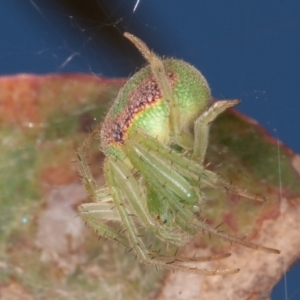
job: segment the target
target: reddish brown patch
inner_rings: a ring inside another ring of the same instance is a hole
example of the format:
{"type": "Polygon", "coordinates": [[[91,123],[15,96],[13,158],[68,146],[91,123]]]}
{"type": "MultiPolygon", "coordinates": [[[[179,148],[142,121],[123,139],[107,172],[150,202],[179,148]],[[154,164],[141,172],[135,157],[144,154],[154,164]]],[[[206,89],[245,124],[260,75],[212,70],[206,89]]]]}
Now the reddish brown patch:
{"type": "MultiPolygon", "coordinates": [[[[106,90],[105,84],[112,81],[86,75],[78,74],[48,75],[44,76],[24,75],[1,77],[0,82],[0,118],[3,124],[11,124],[23,127],[30,127],[45,121],[48,113],[58,107],[73,105],[85,102],[90,98],[86,97],[92,92],[94,97],[98,93],[100,98],[102,91],[106,90]],[[73,101],[68,101],[69,98],[73,101]]],[[[120,85],[121,80],[112,80],[113,84],[120,85]]]]}
{"type": "Polygon", "coordinates": [[[32,122],[36,123],[40,121],[37,96],[40,83],[40,79],[32,80],[26,76],[18,76],[13,79],[11,78],[3,78],[0,82],[1,83],[0,88],[0,118],[6,123],[10,123],[19,120],[23,122],[32,122]]]}
{"type": "Polygon", "coordinates": [[[3,300],[7,299],[15,300],[13,299],[24,300],[33,300],[34,298],[24,287],[17,282],[13,280],[10,283],[0,286],[0,296],[3,300]]]}
{"type": "Polygon", "coordinates": [[[299,206],[300,202],[300,198],[290,198],[292,199],[288,199],[289,203],[292,207],[295,206],[295,207],[299,206]]]}
{"type": "Polygon", "coordinates": [[[50,186],[61,185],[65,185],[75,181],[78,180],[78,175],[76,170],[76,165],[69,162],[65,162],[58,165],[52,165],[45,167],[45,168],[42,172],[42,182],[45,183],[50,186]]]}
{"type": "Polygon", "coordinates": [[[232,213],[226,213],[223,218],[224,222],[231,228],[233,232],[238,232],[238,228],[239,228],[237,223],[234,219],[232,213]]]}

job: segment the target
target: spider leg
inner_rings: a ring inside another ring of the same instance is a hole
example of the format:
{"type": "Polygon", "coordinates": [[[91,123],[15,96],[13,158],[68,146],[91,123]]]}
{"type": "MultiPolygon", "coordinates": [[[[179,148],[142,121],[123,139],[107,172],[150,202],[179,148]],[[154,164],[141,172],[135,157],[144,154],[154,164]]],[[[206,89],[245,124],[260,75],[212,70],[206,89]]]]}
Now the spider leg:
{"type": "MultiPolygon", "coordinates": [[[[132,162],[141,172],[143,177],[162,195],[164,200],[168,202],[172,211],[176,213],[176,223],[184,230],[191,235],[196,233],[200,230],[204,230],[220,237],[225,240],[254,249],[279,254],[279,250],[262,246],[225,234],[197,219],[196,217],[190,209],[186,209],[185,206],[191,204],[189,197],[192,193],[186,186],[186,182],[177,179],[177,177],[173,176],[176,170],[178,170],[177,175],[181,173],[180,169],[182,169],[182,173],[187,171],[180,166],[181,161],[181,157],[178,153],[173,153],[174,156],[178,155],[178,160],[179,164],[177,164],[175,160],[168,164],[165,159],[161,156],[159,151],[153,151],[143,145],[138,143],[132,139],[127,141],[125,149],[128,148],[127,154],[132,162]]],[[[219,177],[214,173],[201,168],[199,176],[205,178],[204,175],[209,178],[209,174],[214,174],[218,181],[219,177]]],[[[193,177],[194,173],[189,173],[188,178],[193,177]]],[[[200,194],[196,195],[201,199],[200,194]]],[[[197,190],[197,186],[193,188],[197,190]]]]}
{"type": "Polygon", "coordinates": [[[111,160],[110,163],[114,169],[115,181],[118,186],[122,186],[122,192],[131,206],[132,211],[135,215],[137,220],[144,226],[148,228],[152,228],[155,233],[161,240],[169,242],[178,246],[181,246],[187,243],[189,239],[186,235],[181,234],[178,232],[175,233],[164,230],[166,228],[153,218],[148,210],[146,196],[140,189],[139,184],[134,177],[132,173],[122,161],[116,160],[111,160]]]}
{"type": "Polygon", "coordinates": [[[101,237],[108,238],[115,241],[121,245],[129,249],[131,248],[128,239],[118,231],[112,227],[105,223],[108,221],[118,221],[120,224],[120,218],[118,212],[112,208],[113,204],[101,203],[86,203],[79,206],[79,213],[81,217],[86,223],[90,227],[101,237]]]}
{"type": "Polygon", "coordinates": [[[180,116],[178,106],[173,94],[170,82],[166,74],[164,66],[162,60],[153,52],[147,47],[145,43],[133,35],[128,33],[124,33],[124,36],[130,40],[138,49],[149,63],[152,71],[161,91],[166,102],[169,108],[170,115],[169,120],[170,118],[170,126],[171,132],[175,132],[175,135],[180,133],[179,132],[178,120],[180,116]]]}
{"type": "Polygon", "coordinates": [[[219,187],[231,192],[234,194],[250,199],[255,201],[264,202],[266,201],[266,198],[261,196],[250,193],[246,190],[239,187],[231,184],[227,182],[221,177],[217,174],[209,170],[204,169],[202,172],[203,176],[203,181],[204,185],[211,187],[219,187]]]}
{"type": "Polygon", "coordinates": [[[147,136],[145,140],[144,136],[140,130],[135,131],[135,139],[138,143],[143,145],[155,153],[159,156],[164,160],[169,160],[172,164],[173,168],[181,174],[199,181],[205,186],[212,187],[218,187],[223,188],[237,195],[256,201],[263,202],[267,200],[263,197],[250,193],[244,189],[227,182],[221,177],[215,173],[204,168],[199,163],[187,158],[180,154],[172,151],[157,140],[151,136],[147,136]]]}
{"type": "Polygon", "coordinates": [[[171,137],[179,144],[189,149],[192,149],[193,141],[192,135],[188,134],[188,133],[181,130],[180,125],[180,114],[178,104],[176,99],[172,90],[171,84],[166,72],[163,62],[160,57],[150,50],[143,41],[129,33],[124,33],[124,36],[132,42],[138,49],[149,63],[154,76],[158,84],[164,100],[169,108],[169,121],[170,131],[174,136],[171,137]]]}
{"type": "Polygon", "coordinates": [[[86,153],[88,153],[91,144],[96,134],[98,134],[99,130],[100,130],[100,126],[98,125],[88,136],[77,150],[76,152],[77,156],[77,163],[79,174],[82,180],[84,186],[87,191],[93,200],[94,199],[96,202],[97,197],[103,200],[103,193],[100,192],[98,188],[94,179],[91,173],[90,169],[88,165],[86,153]]]}
{"type": "Polygon", "coordinates": [[[128,213],[127,208],[125,204],[126,199],[122,195],[115,179],[117,175],[115,170],[112,164],[112,160],[109,158],[105,160],[104,168],[105,176],[106,177],[108,186],[110,190],[120,216],[123,225],[124,225],[128,239],[134,251],[140,260],[142,262],[148,265],[166,268],[167,269],[184,271],[189,273],[193,273],[207,275],[219,275],[232,274],[240,271],[237,269],[213,270],[208,269],[204,269],[192,268],[181,263],[183,262],[176,260],[176,257],[171,257],[169,262],[168,259],[169,257],[166,258],[153,256],[148,250],[144,244],[143,240],[139,237],[139,233],[131,217],[128,213]]]}
{"type": "Polygon", "coordinates": [[[225,101],[218,101],[213,104],[210,108],[201,115],[198,118],[195,122],[194,127],[194,143],[193,154],[195,159],[201,164],[202,164],[205,157],[206,152],[208,144],[210,125],[217,117],[227,109],[236,105],[241,102],[238,100],[229,100],[225,101]]]}
{"type": "Polygon", "coordinates": [[[196,218],[193,213],[189,210],[185,209],[184,205],[179,202],[175,197],[171,195],[167,195],[168,192],[165,188],[165,194],[166,194],[165,198],[168,202],[173,210],[176,211],[177,221],[183,229],[185,225],[191,232],[192,227],[195,231],[194,230],[194,234],[200,230],[204,230],[232,243],[239,244],[248,248],[276,254],[280,254],[280,251],[276,249],[267,247],[252,243],[236,237],[228,235],[222,232],[221,232],[196,218]]]}
{"type": "Polygon", "coordinates": [[[159,181],[163,183],[168,183],[167,188],[170,189],[184,201],[188,203],[196,202],[197,197],[197,193],[194,188],[189,181],[175,171],[170,165],[169,161],[162,159],[153,152],[148,149],[141,144],[137,143],[134,139],[129,139],[131,140],[126,141],[125,150],[130,160],[137,169],[141,171],[143,176],[147,176],[147,171],[143,172],[143,170],[148,170],[152,172],[159,181]]]}
{"type": "Polygon", "coordinates": [[[115,208],[113,202],[109,203],[100,203],[91,202],[87,203],[84,203],[79,206],[79,211],[81,215],[89,214],[89,215],[104,221],[104,222],[109,221],[111,221],[120,222],[120,218],[118,213],[115,208]]]}
{"type": "Polygon", "coordinates": [[[99,131],[99,125],[89,135],[81,146],[77,150],[77,158],[79,174],[87,191],[95,202],[91,203],[85,203],[79,206],[79,213],[83,220],[100,236],[114,240],[125,247],[129,248],[129,244],[127,238],[123,235],[122,235],[113,228],[105,223],[108,221],[115,221],[120,222],[120,218],[118,212],[114,209],[111,196],[110,197],[108,187],[98,188],[89,168],[86,155],[90,147],[90,145],[95,136],[99,131]]]}
{"type": "Polygon", "coordinates": [[[197,231],[204,230],[232,243],[239,244],[248,248],[276,254],[280,254],[280,251],[276,249],[263,246],[243,240],[243,239],[225,234],[225,233],[221,232],[196,218],[192,212],[188,210],[184,209],[184,205],[183,205],[174,197],[166,197],[167,201],[173,209],[177,211],[178,218],[178,222],[184,222],[187,220],[189,221],[188,226],[192,228],[197,231]]]}

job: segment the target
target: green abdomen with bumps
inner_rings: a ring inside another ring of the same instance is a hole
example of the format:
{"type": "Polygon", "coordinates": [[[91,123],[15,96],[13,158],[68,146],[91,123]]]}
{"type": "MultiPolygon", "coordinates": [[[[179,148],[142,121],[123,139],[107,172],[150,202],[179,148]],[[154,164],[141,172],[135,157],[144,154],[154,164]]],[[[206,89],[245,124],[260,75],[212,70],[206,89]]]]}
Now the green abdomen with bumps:
{"type": "MultiPolygon", "coordinates": [[[[165,144],[170,143],[169,112],[167,106],[163,99],[157,83],[149,66],[146,66],[129,79],[120,91],[116,100],[107,115],[102,126],[101,135],[101,146],[106,155],[111,154],[118,157],[122,156],[122,146],[128,137],[133,133],[135,128],[139,128],[143,130],[148,134],[165,144]]],[[[196,117],[206,110],[210,103],[211,97],[208,85],[202,74],[195,68],[184,61],[172,59],[167,59],[163,61],[166,72],[168,76],[177,102],[179,107],[181,127],[185,130],[190,130],[196,117]]]]}

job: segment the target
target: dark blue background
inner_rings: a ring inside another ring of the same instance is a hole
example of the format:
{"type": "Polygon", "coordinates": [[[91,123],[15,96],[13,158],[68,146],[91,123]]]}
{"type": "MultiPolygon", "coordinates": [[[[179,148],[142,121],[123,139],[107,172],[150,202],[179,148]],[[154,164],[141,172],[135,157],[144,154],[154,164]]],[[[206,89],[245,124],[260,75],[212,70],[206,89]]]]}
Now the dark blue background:
{"type": "MultiPolygon", "coordinates": [[[[300,1],[274,0],[228,0],[224,1],[184,0],[141,0],[136,12],[132,13],[136,0],[99,1],[95,0],[67,1],[59,0],[2,0],[0,4],[0,71],[2,75],[22,73],[50,73],[83,72],[112,77],[130,76],[143,61],[140,56],[121,35],[125,30],[133,33],[145,41],[147,45],[160,54],[184,59],[200,69],[210,84],[214,98],[241,98],[243,102],[239,109],[257,120],[270,132],[295,151],[300,153],[300,103],[300,75],[300,1]]],[[[272,295],[272,299],[285,299],[285,292],[289,299],[300,299],[300,268],[298,264],[287,276],[287,291],[282,283],[277,286],[272,295]]]]}

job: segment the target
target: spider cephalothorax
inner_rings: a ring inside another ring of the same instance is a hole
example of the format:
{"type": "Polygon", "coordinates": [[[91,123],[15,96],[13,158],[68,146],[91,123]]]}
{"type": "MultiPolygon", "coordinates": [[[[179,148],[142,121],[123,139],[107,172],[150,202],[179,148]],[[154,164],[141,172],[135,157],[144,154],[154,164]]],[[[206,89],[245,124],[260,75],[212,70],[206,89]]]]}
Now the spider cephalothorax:
{"type": "Polygon", "coordinates": [[[171,269],[209,275],[237,273],[238,269],[214,270],[191,268],[184,264],[188,261],[202,261],[218,259],[229,256],[229,253],[207,257],[179,258],[159,255],[145,246],[140,230],[153,232],[161,241],[179,246],[183,246],[200,230],[214,234],[226,240],[251,248],[279,254],[278,250],[254,244],[218,231],[199,218],[195,212],[203,202],[203,189],[207,187],[227,189],[234,193],[254,200],[263,201],[263,198],[253,195],[238,187],[230,184],[213,172],[206,169],[203,163],[208,143],[210,125],[216,117],[227,109],[238,104],[240,100],[217,101],[212,105],[210,92],[207,82],[200,72],[184,61],[173,59],[161,59],[147,48],[145,44],[133,35],[126,33],[125,36],[134,43],[149,63],[126,82],[101,126],[97,127],[78,150],[78,165],[83,182],[94,202],[82,204],[79,208],[80,214],[87,224],[100,235],[114,240],[126,247],[133,250],[139,259],[146,264],[171,269]],[[101,150],[105,153],[104,171],[107,186],[98,188],[88,168],[86,153],[93,138],[100,135],[101,141],[101,150]],[[122,231],[106,222],[110,220],[117,222],[122,231]]]}

